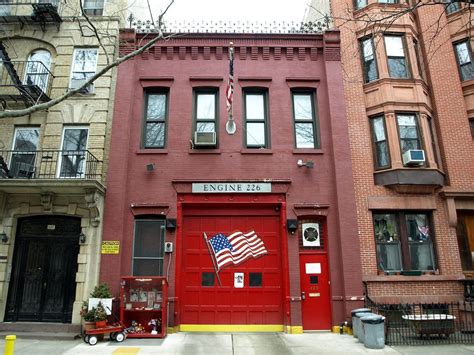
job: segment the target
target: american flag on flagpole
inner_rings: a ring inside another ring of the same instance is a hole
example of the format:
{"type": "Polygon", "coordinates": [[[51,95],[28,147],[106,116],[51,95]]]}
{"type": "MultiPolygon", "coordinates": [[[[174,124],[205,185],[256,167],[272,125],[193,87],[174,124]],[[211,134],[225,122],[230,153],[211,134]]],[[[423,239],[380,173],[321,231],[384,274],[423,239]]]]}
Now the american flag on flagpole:
{"type": "Polygon", "coordinates": [[[234,93],[234,73],[233,66],[234,54],[234,50],[232,42],[230,43],[229,52],[229,76],[226,91],[226,96],[227,110],[232,116],[233,91],[234,93]]]}
{"type": "Polygon", "coordinates": [[[240,232],[235,232],[228,236],[221,233],[217,234],[209,240],[217,265],[218,271],[222,269],[229,264],[233,264],[237,265],[250,258],[255,258],[267,253],[267,251],[262,240],[258,237],[254,231],[244,234],[240,232]]]}

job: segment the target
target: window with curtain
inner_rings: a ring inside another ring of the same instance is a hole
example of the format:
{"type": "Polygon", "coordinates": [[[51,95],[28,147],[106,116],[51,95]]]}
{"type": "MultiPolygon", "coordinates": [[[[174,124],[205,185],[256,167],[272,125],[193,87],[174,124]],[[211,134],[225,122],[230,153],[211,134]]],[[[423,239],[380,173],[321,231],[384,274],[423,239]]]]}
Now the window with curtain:
{"type": "Polygon", "coordinates": [[[396,211],[398,212],[380,213],[374,213],[373,218],[377,257],[378,269],[384,271],[433,271],[436,269],[433,245],[433,234],[431,229],[430,214],[422,212],[396,211]]]}
{"type": "Polygon", "coordinates": [[[378,79],[377,63],[376,62],[374,47],[372,38],[365,38],[360,41],[362,61],[363,61],[364,82],[367,83],[378,79]]]}
{"type": "Polygon", "coordinates": [[[395,35],[385,35],[384,38],[386,52],[389,72],[390,77],[395,78],[409,78],[410,74],[408,66],[408,63],[405,52],[405,45],[403,36],[395,35]]]}
{"type": "Polygon", "coordinates": [[[460,73],[461,79],[463,81],[470,80],[474,78],[474,70],[473,57],[471,48],[470,44],[468,40],[466,40],[457,43],[453,46],[455,46],[456,57],[460,73]]]}
{"type": "Polygon", "coordinates": [[[372,137],[374,152],[374,161],[376,169],[390,167],[390,155],[386,133],[385,121],[384,116],[379,116],[370,119],[370,123],[371,127],[372,137]]]}

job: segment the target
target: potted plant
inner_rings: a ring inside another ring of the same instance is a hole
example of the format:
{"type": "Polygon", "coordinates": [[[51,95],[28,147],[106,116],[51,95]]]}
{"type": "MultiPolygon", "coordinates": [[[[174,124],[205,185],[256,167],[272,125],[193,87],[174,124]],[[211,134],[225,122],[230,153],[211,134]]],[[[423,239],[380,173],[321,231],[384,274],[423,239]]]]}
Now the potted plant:
{"type": "Polygon", "coordinates": [[[101,309],[107,314],[105,315],[110,315],[112,310],[112,303],[113,297],[107,284],[100,284],[94,288],[90,295],[89,302],[89,309],[95,308],[97,309],[99,304],[101,305],[101,309]]]}
{"type": "Polygon", "coordinates": [[[93,308],[95,324],[96,328],[102,328],[106,327],[107,319],[107,314],[101,302],[99,302],[96,308],[93,308]]]}
{"type": "Polygon", "coordinates": [[[83,320],[83,328],[84,330],[93,329],[95,328],[95,309],[88,310],[88,305],[86,301],[85,300],[81,309],[80,314],[83,320]]]}

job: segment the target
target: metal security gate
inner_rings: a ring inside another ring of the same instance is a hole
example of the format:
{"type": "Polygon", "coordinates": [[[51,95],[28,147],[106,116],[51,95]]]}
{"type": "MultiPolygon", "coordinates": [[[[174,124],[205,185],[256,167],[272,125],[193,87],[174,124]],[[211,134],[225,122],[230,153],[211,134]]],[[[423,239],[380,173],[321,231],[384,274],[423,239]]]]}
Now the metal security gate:
{"type": "Polygon", "coordinates": [[[75,296],[75,278],[77,270],[77,257],[79,250],[80,219],[68,217],[47,217],[42,216],[23,219],[19,221],[14,254],[10,286],[5,317],[5,321],[60,322],[66,323],[71,322],[73,301],[75,296]]]}
{"type": "Polygon", "coordinates": [[[280,219],[279,209],[274,206],[236,207],[221,205],[214,207],[204,206],[183,208],[181,271],[179,275],[181,292],[180,324],[215,325],[283,325],[283,294],[280,219]],[[203,236],[203,232],[210,239],[219,233],[228,235],[236,231],[247,232],[254,231],[263,242],[267,253],[256,258],[251,258],[237,265],[229,265],[219,272],[221,287],[215,273],[209,249],[203,236]]]}

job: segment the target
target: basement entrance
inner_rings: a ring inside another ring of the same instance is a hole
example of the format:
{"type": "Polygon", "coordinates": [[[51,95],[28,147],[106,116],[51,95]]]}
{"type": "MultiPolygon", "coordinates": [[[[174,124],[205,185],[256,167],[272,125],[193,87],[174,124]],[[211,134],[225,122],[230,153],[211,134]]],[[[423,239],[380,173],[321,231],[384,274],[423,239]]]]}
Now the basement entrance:
{"type": "Polygon", "coordinates": [[[19,219],[13,259],[12,270],[5,317],[5,321],[54,322],[70,323],[72,318],[72,312],[76,286],[77,258],[79,251],[80,218],[61,216],[38,216],[19,219]]]}

